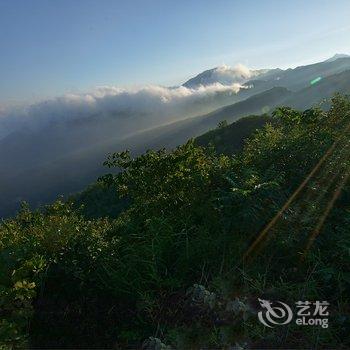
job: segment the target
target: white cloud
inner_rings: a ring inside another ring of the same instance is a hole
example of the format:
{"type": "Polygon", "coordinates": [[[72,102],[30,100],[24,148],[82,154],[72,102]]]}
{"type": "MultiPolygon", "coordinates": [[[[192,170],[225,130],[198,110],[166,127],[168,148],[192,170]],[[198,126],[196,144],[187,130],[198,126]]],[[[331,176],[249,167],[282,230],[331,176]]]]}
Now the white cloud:
{"type": "Polygon", "coordinates": [[[228,65],[223,65],[218,67],[213,71],[212,80],[217,81],[223,84],[230,84],[237,83],[241,84],[256,76],[260,75],[262,71],[258,70],[252,70],[245,66],[241,64],[237,64],[236,66],[232,67],[226,66],[228,65]]]}
{"type": "MultiPolygon", "coordinates": [[[[132,88],[121,88],[113,86],[98,87],[94,91],[80,94],[70,94],[36,103],[23,107],[3,108],[0,112],[0,137],[21,128],[30,129],[42,128],[53,123],[66,123],[73,120],[94,116],[98,118],[111,118],[115,119],[136,118],[148,118],[155,123],[161,123],[173,119],[180,118],[206,112],[211,108],[216,108],[222,105],[223,100],[230,102],[233,96],[243,87],[238,83],[226,84],[214,83],[207,86],[200,86],[196,88],[188,88],[183,86],[172,88],[152,85],[132,88]]],[[[244,76],[248,74],[243,67],[237,67],[237,74],[244,76]]],[[[218,74],[227,74],[228,70],[222,69],[218,70],[218,74]]]]}
{"type": "Polygon", "coordinates": [[[220,84],[229,86],[235,84],[243,84],[253,78],[263,74],[269,70],[254,70],[250,69],[242,64],[238,64],[233,67],[227,66],[225,64],[210,70],[205,71],[201,73],[195,77],[186,82],[184,85],[191,88],[196,87],[202,85],[206,86],[218,83],[220,84]]]}

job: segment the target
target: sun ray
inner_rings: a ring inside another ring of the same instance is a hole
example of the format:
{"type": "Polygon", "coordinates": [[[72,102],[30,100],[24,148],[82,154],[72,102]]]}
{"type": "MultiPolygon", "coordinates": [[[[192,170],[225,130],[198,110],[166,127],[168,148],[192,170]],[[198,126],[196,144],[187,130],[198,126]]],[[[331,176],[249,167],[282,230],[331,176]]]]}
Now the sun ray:
{"type": "Polygon", "coordinates": [[[321,231],[322,228],[326,220],[334,206],[349,178],[350,175],[349,168],[348,171],[345,175],[340,183],[337,187],[331,199],[328,203],[324,212],[322,216],[319,220],[315,228],[310,236],[307,244],[302,256],[302,259],[304,259],[306,255],[314,241],[321,231]]]}
{"type": "MultiPolygon", "coordinates": [[[[322,167],[326,161],[330,159],[333,155],[338,146],[344,138],[350,127],[350,123],[349,122],[344,131],[326,152],[311,171],[309,174],[300,185],[289,198],[278,212],[272,219],[265,227],[243,255],[243,260],[246,260],[257,248],[263,241],[267,236],[270,230],[274,227],[281,217],[284,212],[286,211],[299,195],[306,187],[309,183],[311,179],[315,176],[322,167]]],[[[324,175],[327,176],[327,174],[324,175]]]]}
{"type": "Polygon", "coordinates": [[[315,191],[317,190],[316,186],[310,186],[306,192],[303,198],[303,203],[299,207],[298,213],[298,217],[301,219],[308,216],[311,213],[313,204],[321,202],[326,196],[328,192],[335,183],[337,179],[345,170],[338,164],[343,160],[348,161],[350,156],[349,149],[349,140],[346,140],[345,144],[334,158],[335,159],[327,163],[324,170],[321,173],[321,177],[316,181],[318,186],[318,192],[315,191]]]}

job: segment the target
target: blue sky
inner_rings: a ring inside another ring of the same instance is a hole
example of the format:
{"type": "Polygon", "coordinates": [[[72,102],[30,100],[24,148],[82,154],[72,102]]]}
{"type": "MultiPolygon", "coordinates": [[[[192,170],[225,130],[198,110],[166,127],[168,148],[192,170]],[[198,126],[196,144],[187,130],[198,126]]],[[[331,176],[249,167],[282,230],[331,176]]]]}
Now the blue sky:
{"type": "Polygon", "coordinates": [[[335,53],[350,53],[350,0],[344,0],[230,0],[197,0],[139,0],[0,0],[0,104],[7,105],[36,100],[69,92],[84,91],[100,85],[112,85],[125,86],[145,84],[158,84],[169,85],[178,84],[201,71],[224,63],[230,65],[241,63],[254,68],[295,66],[314,62],[327,58],[335,53]]]}

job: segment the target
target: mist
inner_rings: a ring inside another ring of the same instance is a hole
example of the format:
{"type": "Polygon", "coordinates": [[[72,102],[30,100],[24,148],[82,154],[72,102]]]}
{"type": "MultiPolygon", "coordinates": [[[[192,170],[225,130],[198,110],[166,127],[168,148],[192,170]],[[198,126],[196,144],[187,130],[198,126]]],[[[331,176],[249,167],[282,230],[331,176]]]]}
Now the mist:
{"type": "Polygon", "coordinates": [[[79,120],[95,119],[103,123],[110,119],[121,122],[121,132],[137,131],[143,128],[165,123],[180,118],[184,118],[206,112],[224,104],[233,102],[233,97],[243,86],[237,82],[226,85],[219,83],[214,83],[210,85],[191,88],[181,86],[172,88],[153,85],[130,88],[122,88],[114,86],[105,86],[99,87],[90,92],[83,93],[69,94],[22,107],[3,108],[0,112],[0,139],[15,131],[22,130],[34,132],[50,126],[66,125],[79,120]],[[129,121],[130,127],[125,127],[129,121]]]}
{"type": "Polygon", "coordinates": [[[15,211],[22,200],[28,200],[33,206],[49,202],[61,194],[68,194],[82,189],[104,171],[102,164],[107,154],[128,148],[135,152],[142,152],[152,141],[153,132],[143,135],[142,130],[150,130],[172,122],[207,113],[225,105],[233,103],[241,99],[238,91],[248,89],[239,83],[226,84],[214,83],[209,85],[190,88],[184,86],[168,87],[152,85],[128,88],[122,88],[114,86],[100,86],[89,92],[69,94],[20,107],[8,107],[0,110],[0,158],[2,165],[0,169],[0,185],[3,190],[0,194],[0,216],[4,216],[15,211]]]}

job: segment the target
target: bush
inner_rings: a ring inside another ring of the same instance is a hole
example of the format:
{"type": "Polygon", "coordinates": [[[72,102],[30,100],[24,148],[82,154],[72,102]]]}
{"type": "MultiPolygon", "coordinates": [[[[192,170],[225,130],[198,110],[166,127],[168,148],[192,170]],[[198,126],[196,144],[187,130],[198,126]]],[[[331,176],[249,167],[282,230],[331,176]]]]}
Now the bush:
{"type": "MultiPolygon", "coordinates": [[[[303,347],[346,348],[350,343],[347,330],[349,325],[350,258],[349,254],[350,194],[347,180],[349,175],[349,141],[350,102],[346,97],[336,96],[328,113],[315,109],[300,112],[287,108],[277,109],[270,120],[250,137],[243,150],[232,156],[217,154],[214,148],[197,146],[192,140],[172,151],[149,151],[135,159],[127,152],[112,154],[106,161],[107,166],[121,170],[102,177],[99,182],[69,204],[58,201],[40,211],[30,211],[25,205],[16,217],[3,222],[0,227],[0,338],[2,348],[34,347],[39,348],[105,347],[186,348],[303,347]],[[267,331],[256,319],[258,297],[292,303],[301,300],[327,300],[331,303],[332,327],[318,331],[293,325],[267,331]]],[[[223,126],[220,130],[228,141],[230,126],[223,126]]]]}

